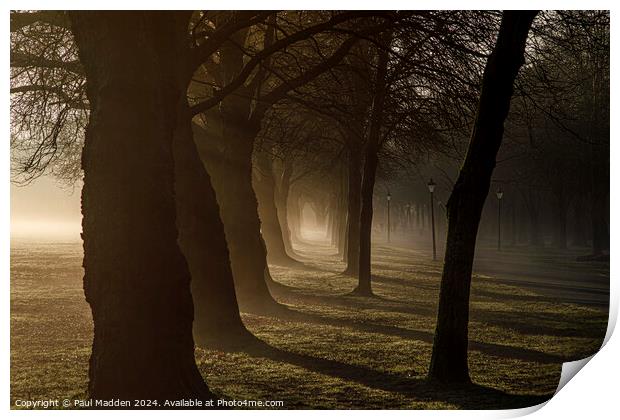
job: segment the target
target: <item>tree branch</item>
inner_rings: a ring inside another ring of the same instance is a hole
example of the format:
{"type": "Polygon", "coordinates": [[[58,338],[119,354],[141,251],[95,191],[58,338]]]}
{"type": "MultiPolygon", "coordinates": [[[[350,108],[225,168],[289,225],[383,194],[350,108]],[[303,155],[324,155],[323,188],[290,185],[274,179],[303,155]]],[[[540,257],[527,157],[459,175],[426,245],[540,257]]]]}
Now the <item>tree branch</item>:
{"type": "Polygon", "coordinates": [[[327,21],[307,28],[297,32],[285,38],[276,41],[253,56],[235,78],[228,84],[214,94],[214,96],[206,100],[191,107],[191,111],[192,115],[196,115],[209,109],[221,102],[224,98],[245,83],[253,71],[261,62],[272,54],[287,47],[292,44],[306,39],[320,32],[330,29],[336,25],[355,18],[362,16],[363,12],[346,12],[334,16],[327,21]]]}
{"type": "Polygon", "coordinates": [[[51,25],[67,29],[70,29],[70,22],[63,11],[40,11],[36,12],[10,12],[10,31],[15,32],[25,27],[37,22],[47,23],[51,25]]]}
{"type": "Polygon", "coordinates": [[[10,63],[10,67],[23,67],[21,68],[30,67],[55,68],[63,69],[78,75],[83,76],[84,74],[83,68],[81,64],[78,60],[70,61],[66,61],[52,60],[31,54],[16,52],[11,52],[10,63]]]}

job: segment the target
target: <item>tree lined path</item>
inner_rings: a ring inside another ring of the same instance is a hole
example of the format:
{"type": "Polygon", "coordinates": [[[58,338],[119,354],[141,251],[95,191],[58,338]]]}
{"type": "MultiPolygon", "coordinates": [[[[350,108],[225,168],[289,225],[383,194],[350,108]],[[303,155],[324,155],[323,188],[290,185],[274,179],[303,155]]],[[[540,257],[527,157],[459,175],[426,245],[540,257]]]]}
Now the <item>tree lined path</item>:
{"type": "MultiPolygon", "coordinates": [[[[12,261],[13,382],[24,397],[40,387],[35,379],[52,373],[57,389],[91,398],[132,400],[281,399],[290,407],[504,408],[531,405],[552,395],[561,363],[596,352],[605,332],[609,268],[609,13],[604,11],[328,11],[156,11],[11,11],[11,176],[18,185],[46,175],[81,189],[81,252],[66,244],[14,244],[12,261]],[[62,373],[52,354],[77,360],[62,373]],[[19,366],[40,369],[28,376],[19,366]]],[[[30,205],[44,207],[37,196],[30,205]]]]}

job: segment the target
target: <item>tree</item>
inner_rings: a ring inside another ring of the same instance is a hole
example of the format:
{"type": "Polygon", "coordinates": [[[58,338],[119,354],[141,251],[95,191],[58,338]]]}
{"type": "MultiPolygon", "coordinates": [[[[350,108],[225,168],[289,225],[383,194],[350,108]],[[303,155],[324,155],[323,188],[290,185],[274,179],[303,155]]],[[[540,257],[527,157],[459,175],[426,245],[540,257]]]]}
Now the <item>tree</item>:
{"type": "Polygon", "coordinates": [[[82,195],[84,256],[84,290],[93,315],[94,338],[89,371],[89,394],[91,398],[156,399],[213,398],[196,367],[192,334],[193,309],[188,266],[177,242],[176,211],[174,197],[174,171],[173,138],[178,116],[179,103],[184,99],[188,81],[185,67],[176,64],[187,55],[186,33],[190,14],[186,12],[70,12],[71,23],[86,77],[90,112],[82,161],[84,184],[82,195]]]}
{"type": "Polygon", "coordinates": [[[373,210],[373,196],[378,159],[378,154],[383,138],[382,132],[384,108],[388,87],[387,77],[391,33],[386,33],[381,36],[380,48],[378,54],[375,86],[368,139],[365,150],[361,195],[359,258],[359,284],[353,292],[365,296],[372,295],[371,282],[371,229],[373,210]]]}
{"type": "MultiPolygon", "coordinates": [[[[211,71],[195,77],[195,83],[203,87],[215,83],[218,89],[207,88],[197,89],[196,101],[191,109],[194,114],[203,116],[204,126],[220,126],[219,136],[199,136],[202,141],[212,143],[208,146],[210,155],[206,162],[207,168],[211,175],[219,204],[228,242],[236,288],[242,307],[254,310],[271,312],[283,310],[282,306],[273,299],[267,285],[273,282],[268,272],[266,247],[262,236],[257,197],[252,186],[252,159],[255,149],[255,141],[260,132],[262,119],[275,103],[285,98],[287,93],[300,88],[339,63],[357,41],[357,36],[331,37],[323,44],[325,49],[304,58],[305,49],[302,49],[303,67],[296,59],[287,58],[281,68],[296,70],[290,74],[286,74],[273,63],[278,61],[269,55],[291,45],[304,41],[312,47],[305,47],[313,52],[315,44],[307,39],[352,19],[362,20],[364,13],[336,13],[324,22],[322,12],[308,20],[313,23],[307,27],[291,28],[297,31],[279,40],[267,27],[262,38],[247,30],[237,31],[219,50],[219,64],[210,63],[211,71]],[[218,104],[216,112],[206,112],[218,104]]],[[[376,27],[371,26],[359,31],[359,35],[367,35],[377,31],[376,27]]],[[[272,27],[279,22],[271,20],[272,27]]]]}
{"type": "Polygon", "coordinates": [[[508,114],[515,78],[524,61],[524,50],[529,31],[537,12],[527,11],[504,11],[495,46],[487,61],[483,76],[479,104],[471,139],[466,157],[447,205],[448,219],[449,224],[436,327],[429,375],[431,379],[447,382],[470,382],[467,360],[469,303],[472,268],[477,232],[484,203],[488,194],[496,158],[502,139],[505,120],[508,114]]]}
{"type": "MultiPolygon", "coordinates": [[[[15,124],[12,128],[12,157],[17,157],[15,176],[20,180],[28,181],[48,171],[70,183],[77,182],[81,175],[79,166],[84,130],[89,113],[89,105],[85,90],[85,74],[78,56],[68,20],[63,12],[47,12],[12,12],[12,103],[11,110],[15,124]]],[[[240,319],[229,262],[228,251],[210,179],[199,159],[191,155],[196,152],[192,132],[187,130],[187,122],[191,116],[183,104],[181,122],[175,131],[174,153],[175,163],[175,196],[180,245],[187,260],[192,277],[192,294],[194,306],[194,339],[201,345],[218,341],[221,345],[247,338],[249,334],[240,319]]],[[[196,49],[186,56],[187,66],[180,65],[190,75],[196,49]]],[[[221,36],[216,32],[211,35],[217,40],[221,36]]],[[[250,23],[253,15],[246,15],[250,23]]],[[[228,26],[224,25],[223,31],[228,32],[228,26]]]]}

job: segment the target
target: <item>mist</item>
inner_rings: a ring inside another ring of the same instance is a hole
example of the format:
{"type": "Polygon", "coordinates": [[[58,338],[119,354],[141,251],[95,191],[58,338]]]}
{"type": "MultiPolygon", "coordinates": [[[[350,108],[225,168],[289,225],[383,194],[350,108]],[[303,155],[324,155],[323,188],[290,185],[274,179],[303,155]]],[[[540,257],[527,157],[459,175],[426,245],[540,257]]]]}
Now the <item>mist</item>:
{"type": "Polygon", "coordinates": [[[11,185],[11,232],[11,240],[46,241],[80,241],[81,223],[80,195],[81,189],[79,184],[69,187],[48,176],[44,176],[36,179],[28,185],[24,186],[11,185]]]}

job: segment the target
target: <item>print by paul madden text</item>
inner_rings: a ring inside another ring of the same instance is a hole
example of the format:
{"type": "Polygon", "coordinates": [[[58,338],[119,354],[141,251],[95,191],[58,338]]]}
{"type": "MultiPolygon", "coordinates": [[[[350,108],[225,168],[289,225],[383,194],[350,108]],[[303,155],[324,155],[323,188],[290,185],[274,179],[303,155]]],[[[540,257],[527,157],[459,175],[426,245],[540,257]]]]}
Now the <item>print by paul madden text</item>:
{"type": "Polygon", "coordinates": [[[284,401],[260,400],[233,400],[219,399],[215,400],[211,399],[207,400],[192,399],[170,400],[133,400],[111,399],[107,400],[103,399],[46,399],[34,400],[16,399],[13,403],[13,408],[20,409],[59,409],[84,408],[95,409],[99,408],[103,409],[108,408],[120,409],[125,408],[141,408],[145,409],[168,408],[193,408],[197,409],[204,408],[284,408],[284,401]]]}

